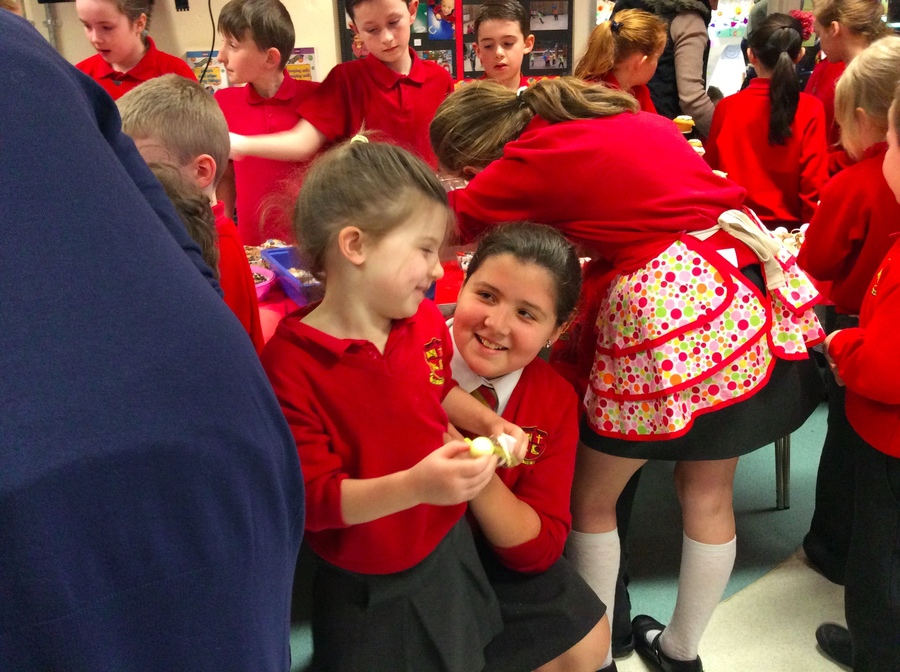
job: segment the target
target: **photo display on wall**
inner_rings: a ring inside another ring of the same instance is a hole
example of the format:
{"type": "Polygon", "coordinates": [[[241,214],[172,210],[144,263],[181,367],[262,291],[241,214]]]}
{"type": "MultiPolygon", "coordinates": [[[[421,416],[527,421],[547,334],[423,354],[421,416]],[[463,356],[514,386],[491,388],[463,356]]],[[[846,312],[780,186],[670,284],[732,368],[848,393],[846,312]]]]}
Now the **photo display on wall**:
{"type": "MultiPolygon", "coordinates": [[[[455,80],[478,78],[484,75],[484,69],[476,53],[474,23],[480,3],[463,4],[461,0],[421,0],[411,30],[410,45],[422,59],[433,61],[446,69],[455,80]]],[[[524,0],[522,3],[530,19],[530,29],[535,38],[534,49],[523,59],[522,72],[527,77],[571,74],[572,40],[571,16],[573,0],[524,0]]],[[[341,35],[341,53],[343,62],[367,56],[361,40],[352,32],[350,16],[346,12],[344,0],[338,0],[339,13],[344,19],[341,35]]]]}

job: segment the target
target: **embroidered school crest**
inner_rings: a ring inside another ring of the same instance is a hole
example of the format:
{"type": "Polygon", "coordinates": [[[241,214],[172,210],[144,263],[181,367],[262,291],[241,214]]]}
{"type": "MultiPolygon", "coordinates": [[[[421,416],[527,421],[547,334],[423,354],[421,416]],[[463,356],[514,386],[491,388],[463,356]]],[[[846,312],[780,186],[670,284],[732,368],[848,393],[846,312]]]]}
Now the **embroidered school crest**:
{"type": "Polygon", "coordinates": [[[529,440],[523,464],[533,464],[544,452],[549,436],[548,432],[535,427],[522,427],[522,429],[528,436],[529,440]]]}
{"type": "Polygon", "coordinates": [[[436,337],[427,343],[424,349],[425,359],[429,369],[429,381],[435,385],[444,385],[443,357],[442,340],[436,337]]]}

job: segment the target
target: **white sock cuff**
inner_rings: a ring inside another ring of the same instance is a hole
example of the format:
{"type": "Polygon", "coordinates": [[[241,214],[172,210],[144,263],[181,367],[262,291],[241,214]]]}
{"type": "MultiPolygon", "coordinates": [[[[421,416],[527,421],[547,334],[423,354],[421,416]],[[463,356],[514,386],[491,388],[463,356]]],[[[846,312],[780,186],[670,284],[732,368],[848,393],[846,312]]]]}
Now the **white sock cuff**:
{"type": "Polygon", "coordinates": [[[690,549],[695,552],[705,555],[723,555],[736,553],[736,536],[729,541],[723,544],[708,544],[694,540],[688,537],[686,533],[683,533],[683,546],[684,550],[690,549]]]}

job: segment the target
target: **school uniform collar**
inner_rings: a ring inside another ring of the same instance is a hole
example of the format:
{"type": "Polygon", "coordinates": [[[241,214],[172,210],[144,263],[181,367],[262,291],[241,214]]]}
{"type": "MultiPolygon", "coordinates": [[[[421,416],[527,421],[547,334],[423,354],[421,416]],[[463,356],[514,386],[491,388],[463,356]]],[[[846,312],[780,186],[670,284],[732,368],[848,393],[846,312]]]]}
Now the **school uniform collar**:
{"type": "Polygon", "coordinates": [[[114,70],[109,63],[100,58],[98,77],[122,80],[126,77],[141,81],[147,81],[159,75],[158,72],[153,66],[157,60],[158,50],[153,39],[148,36],[147,41],[148,46],[146,51],[138,63],[131,69],[124,73],[114,70]]]}
{"type": "Polygon", "coordinates": [[[497,414],[502,414],[505,410],[511,396],[522,375],[523,368],[517,370],[496,378],[488,379],[481,376],[472,371],[457,349],[452,330],[453,319],[451,318],[447,322],[453,348],[453,354],[450,366],[453,378],[465,392],[470,393],[485,384],[489,385],[493,388],[498,400],[497,414]]]}
{"type": "Polygon", "coordinates": [[[371,54],[365,57],[362,62],[372,77],[382,88],[389,90],[403,80],[407,80],[420,85],[424,83],[426,76],[425,67],[422,61],[413,49],[409,48],[412,61],[409,75],[402,75],[392,70],[386,65],[371,54]]]}
{"type": "MultiPolygon", "coordinates": [[[[278,326],[278,331],[284,331],[283,335],[293,342],[297,342],[303,345],[309,345],[318,350],[321,355],[331,358],[335,362],[345,357],[351,357],[375,346],[369,341],[364,339],[341,339],[325,333],[302,322],[302,318],[310,313],[321,302],[317,301],[301,308],[288,315],[278,326]]],[[[411,328],[417,321],[419,312],[411,317],[394,321],[388,339],[388,346],[384,349],[387,354],[391,342],[396,338],[399,331],[405,331],[411,328]]]]}
{"type": "Polygon", "coordinates": [[[283,74],[283,80],[279,88],[274,95],[269,98],[262,97],[250,83],[246,84],[245,87],[248,104],[255,105],[275,100],[288,102],[292,100],[294,95],[294,81],[285,68],[283,74]]]}
{"type": "Polygon", "coordinates": [[[768,95],[770,88],[770,79],[757,76],[750,80],[747,87],[748,90],[758,94],[763,94],[768,95]]]}
{"type": "Polygon", "coordinates": [[[887,152],[888,146],[886,141],[884,142],[878,142],[867,148],[863,153],[859,160],[861,161],[875,157],[882,156],[887,152]]]}

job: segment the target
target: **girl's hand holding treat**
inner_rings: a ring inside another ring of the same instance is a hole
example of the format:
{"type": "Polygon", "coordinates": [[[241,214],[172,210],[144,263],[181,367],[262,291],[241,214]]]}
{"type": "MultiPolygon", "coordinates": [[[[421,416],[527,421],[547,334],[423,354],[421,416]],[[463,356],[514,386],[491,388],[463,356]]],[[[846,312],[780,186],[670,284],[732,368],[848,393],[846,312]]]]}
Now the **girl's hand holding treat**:
{"type": "Polygon", "coordinates": [[[406,472],[408,483],[418,503],[442,506],[450,506],[471,500],[489,483],[499,463],[499,458],[491,453],[472,459],[457,459],[469,452],[470,447],[468,442],[454,440],[433,451],[406,472]]]}

